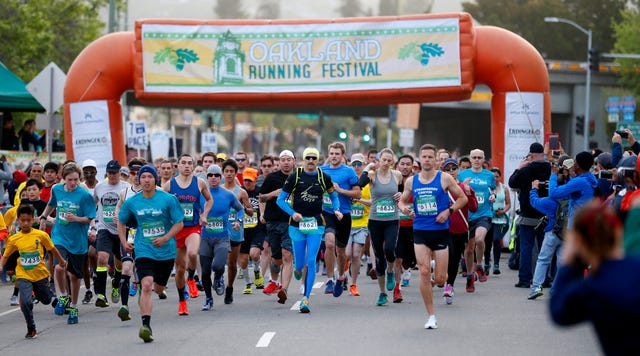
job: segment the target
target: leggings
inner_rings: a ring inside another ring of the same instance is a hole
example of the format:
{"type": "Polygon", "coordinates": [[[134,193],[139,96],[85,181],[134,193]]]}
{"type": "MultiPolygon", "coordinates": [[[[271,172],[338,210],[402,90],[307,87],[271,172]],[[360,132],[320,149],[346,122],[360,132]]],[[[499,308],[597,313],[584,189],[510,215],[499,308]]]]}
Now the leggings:
{"type": "Polygon", "coordinates": [[[450,239],[451,243],[449,247],[448,274],[447,280],[447,284],[453,286],[458,273],[458,269],[460,261],[465,249],[465,245],[468,243],[469,237],[469,232],[458,234],[452,234],[450,239]]]}
{"type": "Polygon", "coordinates": [[[214,277],[219,278],[223,276],[229,252],[228,247],[220,246],[214,249],[214,257],[199,255],[202,274],[201,279],[207,298],[212,298],[212,288],[211,271],[215,273],[214,277]]]}
{"type": "Polygon", "coordinates": [[[297,227],[289,226],[289,235],[291,238],[293,246],[294,267],[296,271],[302,271],[305,265],[307,266],[307,271],[304,282],[304,296],[308,299],[315,281],[316,269],[316,260],[324,232],[324,226],[319,226],[317,232],[313,234],[302,234],[297,227]]]}
{"type": "Polygon", "coordinates": [[[384,221],[370,220],[368,225],[371,238],[371,242],[374,248],[374,252],[376,261],[376,272],[378,276],[383,276],[387,267],[387,263],[392,264],[396,260],[395,252],[398,238],[399,226],[399,220],[384,221]]]}
{"type": "Polygon", "coordinates": [[[489,262],[491,254],[491,248],[493,245],[493,261],[494,265],[498,265],[500,260],[501,254],[501,242],[502,238],[507,231],[508,224],[493,224],[485,237],[485,250],[484,252],[485,264],[489,265],[489,262]]]}

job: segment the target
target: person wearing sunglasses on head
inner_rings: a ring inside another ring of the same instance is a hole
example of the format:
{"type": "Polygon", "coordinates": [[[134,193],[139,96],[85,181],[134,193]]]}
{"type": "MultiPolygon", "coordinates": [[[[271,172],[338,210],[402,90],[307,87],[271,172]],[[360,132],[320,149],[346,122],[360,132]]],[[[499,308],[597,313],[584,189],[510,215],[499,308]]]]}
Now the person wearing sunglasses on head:
{"type": "Polygon", "coordinates": [[[316,269],[316,259],[325,229],[326,214],[323,213],[323,194],[329,194],[333,213],[338,221],[343,218],[340,207],[340,202],[331,177],[318,168],[319,150],[310,147],[305,149],[303,153],[304,161],[302,167],[289,175],[277,199],[277,205],[290,217],[288,231],[292,241],[294,254],[294,275],[296,279],[301,279],[305,266],[307,270],[304,283],[304,296],[300,304],[300,313],[310,313],[309,298],[315,281],[316,269]],[[291,205],[286,201],[290,197],[291,205]]]}

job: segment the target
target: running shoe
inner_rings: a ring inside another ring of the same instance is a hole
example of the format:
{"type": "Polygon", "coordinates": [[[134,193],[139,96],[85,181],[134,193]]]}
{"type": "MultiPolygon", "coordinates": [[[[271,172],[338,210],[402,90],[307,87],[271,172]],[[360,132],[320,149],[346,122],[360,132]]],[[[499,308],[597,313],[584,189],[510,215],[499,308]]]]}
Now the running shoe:
{"type": "Polygon", "coordinates": [[[68,308],[69,314],[67,322],[69,324],[77,324],[78,322],[78,308],[76,307],[70,307],[72,308],[68,308]]]}
{"type": "Polygon", "coordinates": [[[436,329],[438,328],[437,321],[435,315],[430,315],[428,320],[425,324],[425,329],[436,329]]]}
{"type": "Polygon", "coordinates": [[[214,279],[214,290],[215,290],[217,295],[223,295],[225,290],[224,277],[222,276],[219,277],[214,279]]]}
{"type": "Polygon", "coordinates": [[[538,287],[532,287],[531,293],[529,294],[528,299],[530,300],[534,300],[539,297],[544,295],[543,294],[542,287],[540,286],[536,286],[538,287]]]}
{"type": "Polygon", "coordinates": [[[91,303],[92,297],[93,299],[93,294],[91,290],[87,290],[85,293],[85,295],[82,301],[82,304],[87,304],[91,303]]]}
{"type": "Polygon", "coordinates": [[[111,294],[111,302],[115,304],[119,303],[120,299],[120,292],[119,288],[113,288],[113,286],[112,285],[111,294]]]}
{"type": "Polygon", "coordinates": [[[252,283],[247,283],[244,290],[243,289],[243,294],[253,294],[252,283]]]}
{"type": "Polygon", "coordinates": [[[303,313],[310,313],[309,302],[307,299],[300,301],[300,312],[303,313]]]}
{"type": "Polygon", "coordinates": [[[190,296],[188,288],[185,283],[185,287],[183,291],[183,299],[186,300],[184,301],[189,300],[190,296]]]}
{"type": "Polygon", "coordinates": [[[202,307],[202,311],[208,311],[212,309],[213,309],[213,298],[207,297],[202,307]]]}
{"type": "Polygon", "coordinates": [[[147,326],[142,326],[139,331],[139,337],[146,343],[152,342],[154,339],[153,340],[152,330],[147,326]]]}
{"type": "Polygon", "coordinates": [[[128,307],[124,305],[120,307],[117,314],[120,319],[124,322],[125,321],[131,320],[131,318],[128,307]]]}
{"type": "Polygon", "coordinates": [[[326,282],[325,294],[333,294],[334,292],[334,283],[331,279],[326,282]]]}
{"type": "Polygon", "coordinates": [[[197,298],[199,295],[198,286],[197,288],[196,283],[194,279],[187,279],[187,283],[189,290],[189,294],[190,298],[197,298]]]}
{"type": "Polygon", "coordinates": [[[136,282],[132,282],[130,286],[129,293],[129,295],[133,297],[134,296],[137,294],[138,288],[138,283],[136,282]]]}
{"type": "Polygon", "coordinates": [[[96,299],[95,306],[98,307],[102,308],[109,307],[109,304],[105,296],[101,294],[98,294],[96,299]]]}
{"type": "Polygon", "coordinates": [[[254,282],[256,289],[263,289],[264,287],[264,278],[260,271],[255,271],[254,274],[254,282]]]}
{"type": "Polygon", "coordinates": [[[348,280],[349,282],[348,276],[345,276],[343,284],[343,291],[347,291],[348,289],[348,280]]]}
{"type": "Polygon", "coordinates": [[[408,287],[410,283],[411,274],[410,270],[407,269],[402,273],[401,284],[402,287],[408,287]]]}
{"type": "Polygon", "coordinates": [[[333,289],[333,293],[332,293],[335,298],[340,297],[344,290],[345,281],[344,277],[343,279],[337,279],[336,283],[333,289]]]}
{"type": "Polygon", "coordinates": [[[277,295],[278,297],[278,301],[276,301],[280,304],[284,304],[286,301],[288,296],[287,293],[286,289],[282,288],[278,293],[277,295]]]}
{"type": "Polygon", "coordinates": [[[486,276],[489,276],[491,268],[491,265],[489,264],[485,264],[484,267],[484,272],[486,276]]]}
{"type": "Polygon", "coordinates": [[[394,288],[393,295],[393,303],[401,303],[403,300],[403,298],[400,288],[394,288]]]}
{"type": "Polygon", "coordinates": [[[500,275],[501,273],[500,269],[498,264],[494,264],[493,270],[493,274],[496,275],[500,275]]]}
{"type": "Polygon", "coordinates": [[[277,287],[277,283],[274,281],[270,281],[270,283],[263,289],[263,293],[267,295],[271,295],[272,294],[276,291],[277,287]]]}
{"type": "Polygon", "coordinates": [[[473,275],[469,275],[465,278],[467,278],[466,287],[466,292],[469,293],[474,293],[475,291],[474,281],[474,277],[473,275]]]}
{"type": "Polygon", "coordinates": [[[183,316],[189,315],[187,304],[186,300],[182,300],[184,301],[179,301],[178,310],[178,315],[183,316]]]}
{"type": "Polygon", "coordinates": [[[233,302],[233,287],[229,287],[231,286],[227,287],[226,286],[225,292],[224,303],[227,304],[232,304],[233,302]]]}
{"type": "Polygon", "coordinates": [[[476,272],[478,276],[478,280],[481,282],[486,282],[488,278],[483,268],[482,267],[478,267],[476,272]]]}
{"type": "Polygon", "coordinates": [[[391,272],[387,272],[386,275],[386,289],[389,291],[393,291],[395,287],[396,283],[395,279],[395,275],[393,271],[391,272]]]}
{"type": "Polygon", "coordinates": [[[352,284],[349,290],[352,296],[360,296],[360,294],[356,285],[354,284],[353,286],[352,284]]]}
{"type": "Polygon", "coordinates": [[[198,290],[198,291],[202,292],[204,291],[204,287],[201,281],[197,280],[196,281],[196,286],[198,290]]]}
{"type": "Polygon", "coordinates": [[[298,270],[294,270],[294,276],[296,280],[301,280],[302,276],[302,271],[298,270]]]}
{"type": "Polygon", "coordinates": [[[29,328],[26,335],[25,336],[26,339],[32,339],[37,338],[37,333],[35,328],[29,328]]]}
{"type": "Polygon", "coordinates": [[[62,297],[62,296],[57,298],[57,302],[54,309],[54,313],[57,315],[61,315],[65,314],[65,311],[69,303],[69,298],[67,297],[62,297]]]}
{"type": "Polygon", "coordinates": [[[16,295],[12,295],[10,298],[10,304],[11,306],[15,306],[19,305],[18,296],[16,295]]]}
{"type": "Polygon", "coordinates": [[[367,271],[368,269],[367,273],[370,277],[373,280],[377,280],[377,274],[374,268],[373,269],[371,264],[368,264],[367,271]]]}
{"type": "Polygon", "coordinates": [[[158,295],[159,299],[163,300],[167,299],[167,294],[166,290],[164,290],[159,294],[158,295]]]}
{"type": "Polygon", "coordinates": [[[449,284],[448,283],[445,287],[443,295],[443,299],[444,298],[447,305],[451,305],[453,302],[454,295],[454,291],[453,287],[449,284]]]}
{"type": "Polygon", "coordinates": [[[382,306],[387,304],[388,302],[387,294],[383,293],[380,293],[379,297],[376,303],[378,306],[382,306]]]}

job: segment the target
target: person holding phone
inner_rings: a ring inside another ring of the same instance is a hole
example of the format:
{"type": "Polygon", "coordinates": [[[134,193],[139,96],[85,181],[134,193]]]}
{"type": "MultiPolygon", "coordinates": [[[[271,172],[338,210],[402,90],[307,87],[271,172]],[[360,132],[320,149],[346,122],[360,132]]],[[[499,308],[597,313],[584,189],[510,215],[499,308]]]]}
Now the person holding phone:
{"type": "Polygon", "coordinates": [[[634,154],[636,155],[640,154],[640,143],[636,141],[632,131],[628,129],[621,130],[617,130],[613,135],[612,140],[612,148],[611,152],[612,156],[612,165],[617,166],[619,161],[623,158],[623,154],[624,152],[622,142],[623,142],[623,138],[626,139],[634,154]],[[625,133],[627,137],[622,137],[625,133]]]}

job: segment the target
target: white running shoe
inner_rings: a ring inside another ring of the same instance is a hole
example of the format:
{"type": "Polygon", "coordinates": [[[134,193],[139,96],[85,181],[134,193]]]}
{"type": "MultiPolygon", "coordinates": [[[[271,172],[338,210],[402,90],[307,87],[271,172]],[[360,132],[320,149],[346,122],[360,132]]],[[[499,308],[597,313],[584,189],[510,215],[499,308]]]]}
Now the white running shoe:
{"type": "Polygon", "coordinates": [[[438,327],[436,317],[435,315],[430,315],[428,320],[425,325],[425,329],[437,329],[438,327]]]}

